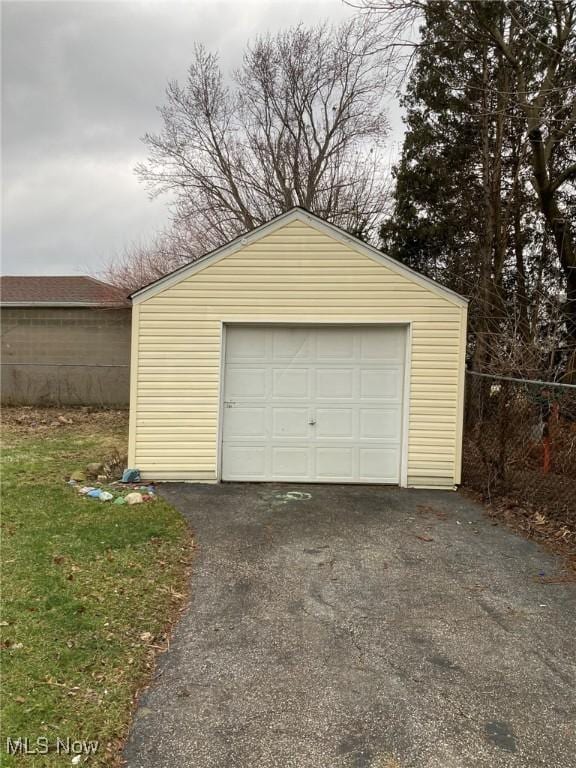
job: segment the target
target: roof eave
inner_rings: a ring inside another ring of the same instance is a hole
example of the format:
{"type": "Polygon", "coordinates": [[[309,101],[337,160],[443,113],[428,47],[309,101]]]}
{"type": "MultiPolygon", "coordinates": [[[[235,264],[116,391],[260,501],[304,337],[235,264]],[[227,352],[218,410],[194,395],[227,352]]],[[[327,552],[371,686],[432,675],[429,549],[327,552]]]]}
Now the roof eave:
{"type": "Polygon", "coordinates": [[[128,298],[132,300],[141,296],[145,293],[150,293],[156,288],[162,285],[188,270],[193,269],[200,264],[211,259],[215,259],[224,252],[247,245],[254,240],[263,237],[270,230],[287,223],[291,219],[295,220],[306,211],[299,208],[293,208],[260,225],[254,229],[239,235],[234,239],[188,263],[181,266],[169,273],[129,294],[128,298]]]}

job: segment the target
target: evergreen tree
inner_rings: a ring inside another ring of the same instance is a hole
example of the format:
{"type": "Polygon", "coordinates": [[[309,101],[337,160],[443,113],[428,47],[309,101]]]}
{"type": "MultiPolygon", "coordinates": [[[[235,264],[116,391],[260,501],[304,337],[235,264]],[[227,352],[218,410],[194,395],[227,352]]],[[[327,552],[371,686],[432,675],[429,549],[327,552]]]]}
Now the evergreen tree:
{"type": "MultiPolygon", "coordinates": [[[[381,228],[383,248],[394,257],[470,297],[470,357],[476,368],[510,370],[533,375],[552,374],[570,367],[569,353],[556,354],[570,344],[570,312],[565,313],[566,260],[570,254],[558,252],[556,234],[548,221],[534,187],[534,169],[528,141],[526,111],[518,92],[518,71],[504,52],[483,29],[503,30],[514,41],[514,30],[510,29],[511,10],[506,3],[462,3],[432,2],[421,4],[421,37],[403,101],[407,128],[401,159],[395,170],[396,184],[394,212],[381,228]],[[475,20],[476,10],[482,15],[482,29],[475,20]]],[[[569,141],[560,142],[553,155],[558,166],[570,168],[572,148],[569,141]]],[[[530,34],[543,39],[549,27],[550,9],[535,22],[530,34]]],[[[524,71],[524,83],[539,88],[538,56],[534,68],[524,71]]],[[[570,205],[570,185],[556,192],[556,204],[570,205]]]]}

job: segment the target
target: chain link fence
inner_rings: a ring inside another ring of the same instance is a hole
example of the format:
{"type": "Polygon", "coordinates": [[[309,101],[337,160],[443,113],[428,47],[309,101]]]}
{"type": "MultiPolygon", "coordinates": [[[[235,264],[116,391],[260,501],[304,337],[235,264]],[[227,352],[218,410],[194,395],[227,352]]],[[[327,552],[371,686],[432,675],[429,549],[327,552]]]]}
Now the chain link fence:
{"type": "Polygon", "coordinates": [[[576,386],[537,381],[531,381],[467,372],[463,457],[463,485],[480,492],[487,501],[505,496],[540,509],[559,521],[576,522],[576,386]]]}

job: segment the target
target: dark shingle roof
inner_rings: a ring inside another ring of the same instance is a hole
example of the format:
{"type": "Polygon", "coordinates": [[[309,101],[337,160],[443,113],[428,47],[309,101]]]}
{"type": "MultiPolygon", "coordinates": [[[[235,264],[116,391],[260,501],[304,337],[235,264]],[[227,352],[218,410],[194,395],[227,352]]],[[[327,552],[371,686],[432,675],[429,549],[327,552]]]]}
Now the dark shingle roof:
{"type": "Polygon", "coordinates": [[[130,305],[129,301],[120,289],[91,277],[85,276],[2,276],[0,280],[0,305],[20,305],[24,306],[43,305],[61,306],[76,305],[111,307],[121,307],[130,305]]]}

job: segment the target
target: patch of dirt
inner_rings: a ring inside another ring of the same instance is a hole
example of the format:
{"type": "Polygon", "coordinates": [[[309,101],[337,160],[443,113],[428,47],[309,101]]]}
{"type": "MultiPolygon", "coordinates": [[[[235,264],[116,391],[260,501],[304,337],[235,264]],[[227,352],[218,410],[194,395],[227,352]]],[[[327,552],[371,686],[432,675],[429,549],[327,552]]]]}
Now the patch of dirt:
{"type": "Polygon", "coordinates": [[[98,409],[85,406],[79,407],[62,407],[4,406],[1,415],[2,430],[17,435],[30,435],[48,433],[73,428],[75,432],[82,431],[107,431],[127,428],[128,422],[128,409],[98,409]]]}

